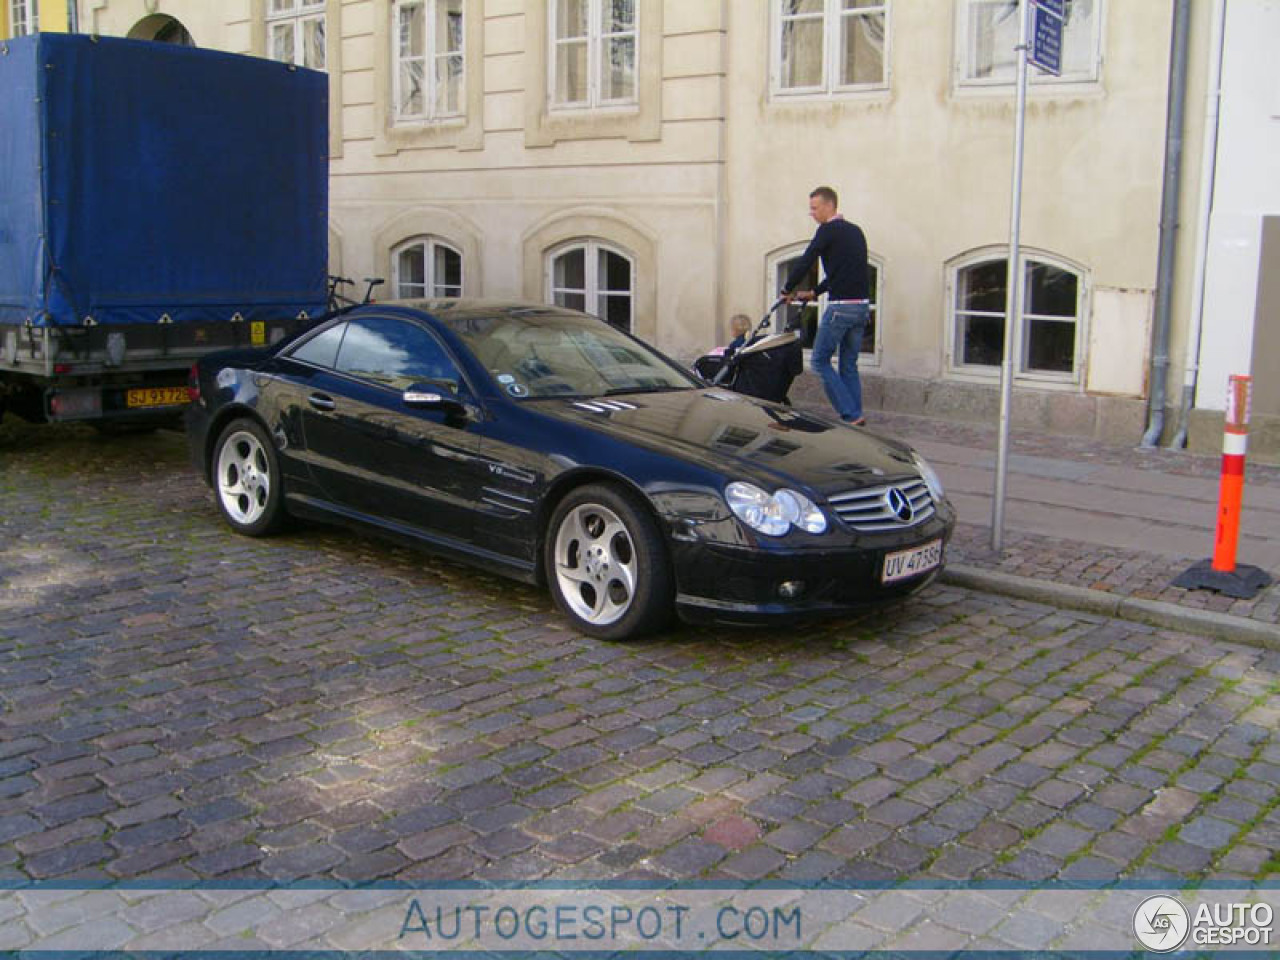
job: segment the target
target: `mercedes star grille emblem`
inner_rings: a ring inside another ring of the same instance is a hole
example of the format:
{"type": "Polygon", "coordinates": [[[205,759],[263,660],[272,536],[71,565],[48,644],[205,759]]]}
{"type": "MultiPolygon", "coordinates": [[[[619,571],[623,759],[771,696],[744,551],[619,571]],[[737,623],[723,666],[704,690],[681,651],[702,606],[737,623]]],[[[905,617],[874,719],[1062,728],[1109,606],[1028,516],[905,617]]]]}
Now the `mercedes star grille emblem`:
{"type": "Polygon", "coordinates": [[[885,495],[888,508],[901,523],[910,523],[914,517],[914,509],[908,497],[899,489],[892,486],[885,495]]]}

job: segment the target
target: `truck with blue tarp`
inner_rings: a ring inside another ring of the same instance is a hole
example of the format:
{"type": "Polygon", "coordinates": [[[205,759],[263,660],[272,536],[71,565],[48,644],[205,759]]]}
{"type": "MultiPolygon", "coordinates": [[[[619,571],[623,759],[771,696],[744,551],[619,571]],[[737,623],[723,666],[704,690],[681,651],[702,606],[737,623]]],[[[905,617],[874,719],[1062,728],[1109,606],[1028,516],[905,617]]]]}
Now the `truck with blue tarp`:
{"type": "Polygon", "coordinates": [[[269,344],[323,313],[327,301],[328,176],[328,80],[325,74],[264,59],[135,40],[46,33],[0,43],[0,407],[30,420],[154,424],[176,419],[187,399],[187,372],[196,358],[215,349],[269,344]]]}

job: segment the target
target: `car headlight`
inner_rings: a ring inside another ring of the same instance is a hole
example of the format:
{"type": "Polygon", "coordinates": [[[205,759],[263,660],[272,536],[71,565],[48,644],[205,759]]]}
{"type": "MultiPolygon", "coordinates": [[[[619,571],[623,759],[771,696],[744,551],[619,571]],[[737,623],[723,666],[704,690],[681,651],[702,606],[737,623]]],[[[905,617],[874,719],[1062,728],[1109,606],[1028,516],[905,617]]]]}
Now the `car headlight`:
{"type": "Polygon", "coordinates": [[[796,491],[783,488],[772,495],[753,484],[742,482],[732,482],[725,489],[725,499],[733,513],[751,528],[769,536],[782,536],[793,526],[810,533],[819,534],[827,531],[826,515],[806,496],[796,491]]]}
{"type": "Polygon", "coordinates": [[[939,476],[932,466],[921,456],[913,451],[912,456],[915,464],[931,495],[935,502],[941,501],[945,495],[943,485],[939,476]]]}

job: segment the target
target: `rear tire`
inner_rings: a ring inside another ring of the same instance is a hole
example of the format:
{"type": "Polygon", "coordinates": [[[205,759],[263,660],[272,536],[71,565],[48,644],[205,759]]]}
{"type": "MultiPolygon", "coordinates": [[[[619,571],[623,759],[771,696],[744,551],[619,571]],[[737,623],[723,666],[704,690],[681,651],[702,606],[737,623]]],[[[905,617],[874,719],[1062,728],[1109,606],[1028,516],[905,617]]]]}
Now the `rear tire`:
{"type": "Polygon", "coordinates": [[[219,509],[227,523],[237,532],[252,537],[266,536],[280,529],[285,519],[281,475],[274,445],[266,431],[255,420],[239,419],[232,422],[224,429],[215,445],[212,460],[212,484],[219,509]]]}
{"type": "Polygon", "coordinates": [[[556,603],[581,633],[607,640],[630,640],[659,629],[668,623],[673,611],[674,588],[670,564],[658,528],[648,512],[629,495],[611,486],[593,484],[573,490],[557,505],[549,524],[545,550],[546,574],[556,603]]]}

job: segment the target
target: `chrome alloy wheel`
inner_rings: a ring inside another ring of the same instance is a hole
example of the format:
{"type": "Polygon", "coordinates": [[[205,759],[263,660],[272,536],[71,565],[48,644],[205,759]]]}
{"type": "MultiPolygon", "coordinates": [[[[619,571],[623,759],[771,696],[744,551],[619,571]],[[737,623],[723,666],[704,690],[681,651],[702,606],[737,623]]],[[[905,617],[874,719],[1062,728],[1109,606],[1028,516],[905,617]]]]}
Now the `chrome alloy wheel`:
{"type": "Polygon", "coordinates": [[[248,526],[258,522],[267,510],[271,493],[272,476],[267,453],[258,437],[246,430],[238,430],[222,443],[217,462],[217,494],[226,513],[236,524],[248,526]]]}
{"type": "Polygon", "coordinates": [[[565,515],[557,530],[554,549],[555,573],[560,593],[575,615],[593,626],[605,626],[615,623],[627,613],[634,601],[639,575],[639,568],[630,530],[612,510],[599,504],[588,502],[575,507],[565,515]]]}

